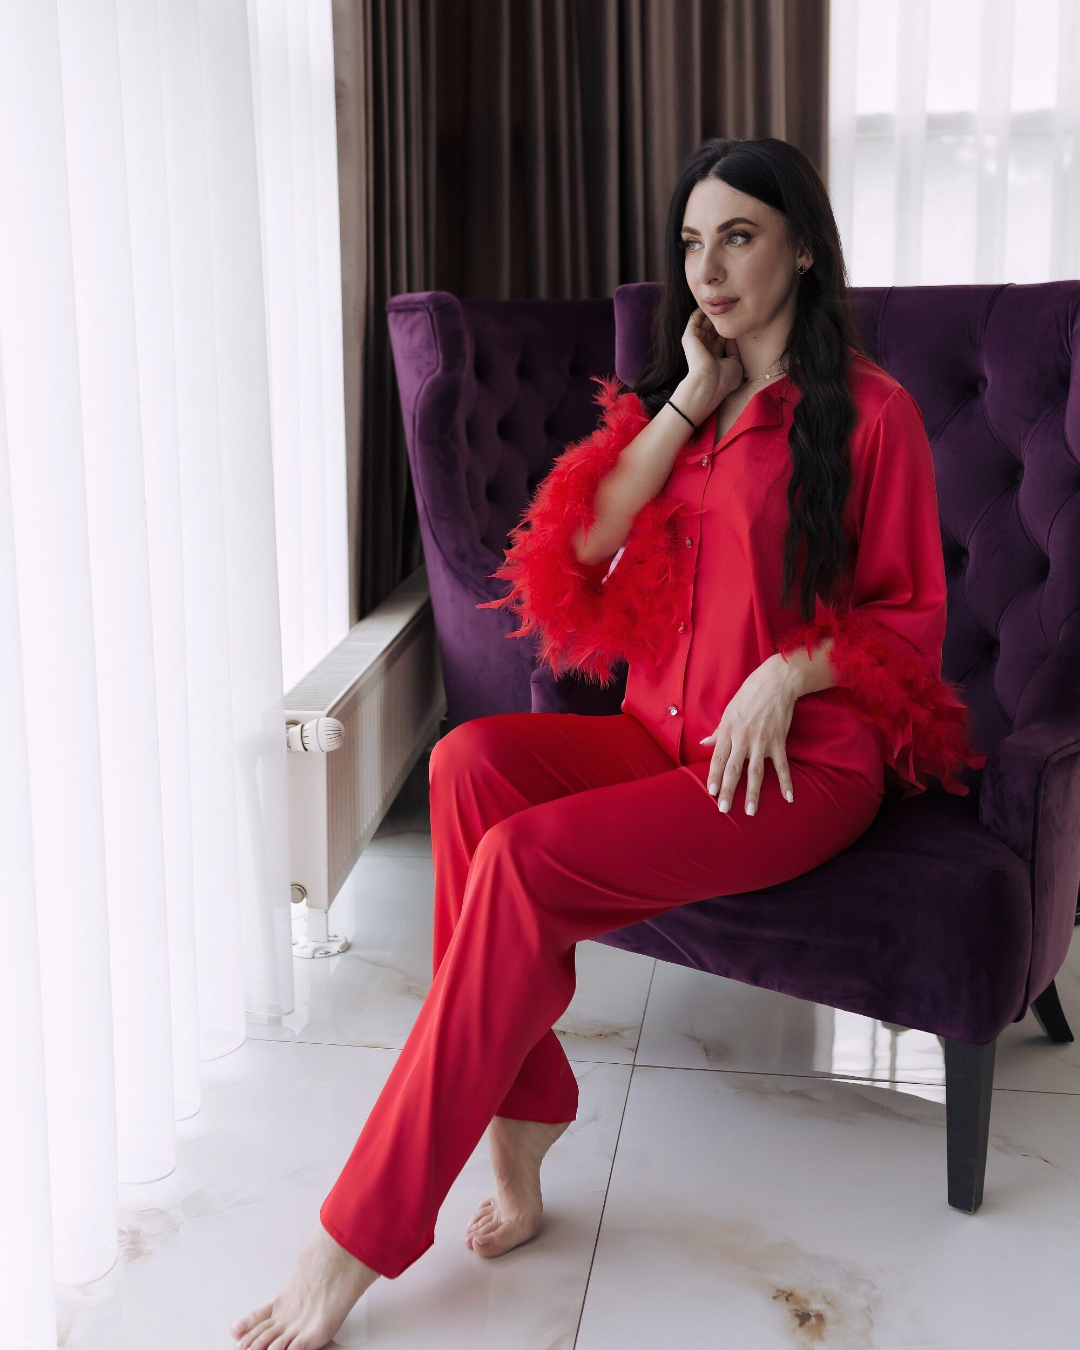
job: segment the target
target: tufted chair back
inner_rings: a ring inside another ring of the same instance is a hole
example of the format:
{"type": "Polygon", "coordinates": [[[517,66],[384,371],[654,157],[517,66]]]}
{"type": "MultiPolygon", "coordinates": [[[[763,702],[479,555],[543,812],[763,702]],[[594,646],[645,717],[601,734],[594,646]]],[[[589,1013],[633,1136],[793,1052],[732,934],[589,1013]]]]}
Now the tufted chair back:
{"type": "MultiPolygon", "coordinates": [[[[855,288],[856,319],[867,354],[905,386],[919,404],[933,452],[949,599],[942,673],[960,685],[971,711],[974,740],[986,753],[1011,732],[1063,704],[1067,689],[1080,683],[1080,280],[1031,284],[855,288]]],[[[647,363],[659,284],[635,283],[616,290],[616,374],[629,384],[647,363]]],[[[981,775],[970,771],[965,779],[976,786],[981,775]]]]}
{"type": "Polygon", "coordinates": [[[591,433],[598,420],[591,375],[611,375],[616,361],[613,300],[463,300],[440,290],[391,296],[386,309],[447,697],[449,725],[490,713],[531,710],[530,677],[537,655],[534,639],[502,640],[519,622],[502,610],[476,610],[475,604],[504,594],[506,584],[488,579],[502,561],[510,529],[517,524],[532,492],[568,443],[591,433]]]}

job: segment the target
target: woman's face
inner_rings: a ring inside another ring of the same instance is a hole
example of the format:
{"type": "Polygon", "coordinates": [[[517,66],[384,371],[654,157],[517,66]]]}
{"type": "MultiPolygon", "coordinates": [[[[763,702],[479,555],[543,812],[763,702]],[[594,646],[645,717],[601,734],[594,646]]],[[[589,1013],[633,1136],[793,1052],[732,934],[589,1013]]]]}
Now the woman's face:
{"type": "Polygon", "coordinates": [[[756,343],[764,339],[763,348],[782,347],[794,318],[798,281],[797,267],[813,261],[806,249],[797,251],[788,243],[782,214],[756,198],[741,193],[720,180],[709,177],[694,184],[684,212],[682,234],[686,280],[695,299],[721,336],[756,343]],[[708,303],[718,297],[734,297],[736,304],[719,311],[708,303]]]}

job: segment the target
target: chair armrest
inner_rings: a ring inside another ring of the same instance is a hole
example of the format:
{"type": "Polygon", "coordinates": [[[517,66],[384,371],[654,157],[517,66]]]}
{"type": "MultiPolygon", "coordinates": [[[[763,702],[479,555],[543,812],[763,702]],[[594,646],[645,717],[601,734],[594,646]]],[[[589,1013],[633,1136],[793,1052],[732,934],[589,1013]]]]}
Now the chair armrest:
{"type": "Polygon", "coordinates": [[[979,798],[979,822],[1029,864],[1032,913],[1031,962],[1023,1006],[1044,991],[1057,974],[1069,950],[1074,928],[1080,870],[1080,711],[1074,711],[1027,724],[999,742],[989,756],[983,774],[979,798]]]}
{"type": "Polygon", "coordinates": [[[621,704],[624,697],[628,668],[624,660],[614,667],[615,680],[611,684],[600,686],[572,669],[557,677],[549,665],[541,664],[534,668],[530,678],[532,711],[573,713],[581,715],[614,715],[621,712],[621,704]]]}
{"type": "MultiPolygon", "coordinates": [[[[1029,723],[1001,740],[987,758],[979,792],[979,819],[981,824],[1026,861],[1033,861],[1038,845],[1039,824],[1044,806],[1056,805],[1068,809],[1067,801],[1057,801],[1074,775],[1067,772],[1051,775],[1049,770],[1061,760],[1080,756],[1080,710],[1029,723]],[[1048,790],[1054,794],[1055,804],[1045,800],[1048,790]]],[[[1076,832],[1080,834],[1080,794],[1072,803],[1076,832]]]]}

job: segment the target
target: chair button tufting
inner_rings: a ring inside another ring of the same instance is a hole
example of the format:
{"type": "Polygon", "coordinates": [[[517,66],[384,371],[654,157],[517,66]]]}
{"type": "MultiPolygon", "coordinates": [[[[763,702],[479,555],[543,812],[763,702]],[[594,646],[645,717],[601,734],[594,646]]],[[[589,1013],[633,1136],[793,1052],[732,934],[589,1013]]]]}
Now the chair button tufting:
{"type": "Polygon", "coordinates": [[[691,548],[693,544],[692,538],[688,536],[684,539],[685,547],[691,548]]]}
{"type": "Polygon", "coordinates": [[[686,626],[684,622],[680,622],[678,629],[680,633],[684,631],[686,626]]]}
{"type": "Polygon", "coordinates": [[[702,466],[707,466],[709,461],[707,456],[703,456],[700,462],[702,466]]]}
{"type": "Polygon", "coordinates": [[[669,705],[668,710],[669,714],[673,716],[677,715],[679,709],[674,705],[669,705]]]}

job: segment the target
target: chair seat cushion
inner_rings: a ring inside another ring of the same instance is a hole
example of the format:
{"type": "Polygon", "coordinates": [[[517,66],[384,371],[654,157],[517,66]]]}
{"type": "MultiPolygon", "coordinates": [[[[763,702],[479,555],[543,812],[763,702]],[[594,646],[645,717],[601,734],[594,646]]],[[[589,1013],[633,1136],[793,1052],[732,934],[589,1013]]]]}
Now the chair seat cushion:
{"type": "Polygon", "coordinates": [[[986,1044],[1025,1012],[1032,926],[1028,865],[978,823],[976,794],[966,799],[935,790],[906,799],[888,791],[873,823],[852,847],[815,869],[781,885],[691,903],[598,938],[601,942],[826,1005],[973,1044],[986,1044]]]}

